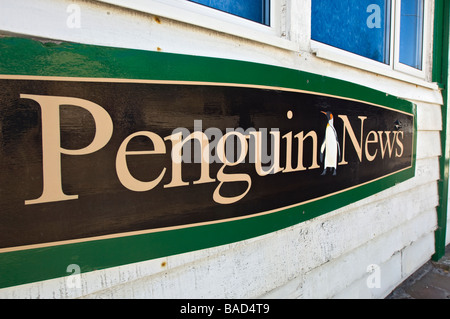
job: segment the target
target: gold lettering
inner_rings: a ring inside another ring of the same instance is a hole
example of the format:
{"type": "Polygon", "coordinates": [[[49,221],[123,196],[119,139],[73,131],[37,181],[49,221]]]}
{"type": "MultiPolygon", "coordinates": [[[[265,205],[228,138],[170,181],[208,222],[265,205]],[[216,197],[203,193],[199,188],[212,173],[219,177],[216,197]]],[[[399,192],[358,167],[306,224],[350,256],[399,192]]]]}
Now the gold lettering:
{"type": "Polygon", "coordinates": [[[145,131],[135,133],[126,138],[122,143],[117,153],[116,160],[116,171],[119,179],[123,186],[132,191],[139,192],[149,191],[158,185],[164,176],[166,169],[165,167],[157,179],[147,182],[140,181],[132,176],[128,168],[126,157],[132,155],[141,155],[164,154],[166,153],[166,148],[164,142],[160,136],[154,133],[145,131]],[[144,136],[151,140],[154,146],[154,151],[127,151],[126,149],[129,142],[137,136],[144,136]]]}
{"type": "Polygon", "coordinates": [[[172,135],[165,138],[165,140],[172,140],[172,179],[170,183],[164,186],[164,188],[171,188],[175,187],[186,186],[190,184],[183,181],[182,177],[183,147],[188,141],[192,140],[196,140],[200,142],[201,146],[201,176],[199,180],[194,182],[194,184],[201,184],[215,182],[215,179],[210,178],[210,164],[208,160],[208,156],[205,156],[204,152],[209,152],[209,140],[207,136],[202,132],[196,131],[183,140],[182,139],[182,133],[180,132],[172,135]]]}
{"type": "Polygon", "coordinates": [[[317,133],[314,131],[310,131],[305,137],[303,131],[295,136],[298,142],[298,151],[297,166],[294,170],[292,167],[292,131],[282,137],[286,140],[287,145],[286,158],[286,167],[283,173],[287,173],[306,170],[307,168],[303,166],[304,143],[307,138],[310,137],[313,143],[312,161],[312,165],[308,169],[316,169],[321,167],[318,165],[317,156],[317,133]]]}
{"type": "Polygon", "coordinates": [[[339,118],[341,118],[344,124],[343,138],[343,142],[342,161],[338,164],[341,165],[345,165],[349,163],[345,160],[345,154],[346,154],[345,150],[346,146],[346,132],[348,132],[348,134],[360,161],[361,163],[362,159],[362,146],[363,138],[364,122],[367,117],[361,116],[357,117],[361,120],[361,135],[359,144],[352,127],[346,115],[338,115],[339,118]]]}
{"type": "Polygon", "coordinates": [[[400,150],[401,150],[399,154],[397,148],[396,151],[396,157],[402,157],[404,152],[404,147],[402,142],[399,138],[400,134],[401,134],[403,139],[404,135],[404,133],[403,131],[399,131],[396,137],[396,141],[398,146],[399,146],[400,150]]]}
{"type": "Polygon", "coordinates": [[[226,167],[232,167],[237,165],[244,161],[247,154],[248,150],[247,138],[242,134],[238,132],[233,131],[228,133],[220,139],[217,145],[217,149],[218,155],[224,164],[221,168],[217,174],[217,178],[220,183],[216,188],[213,195],[213,200],[220,204],[232,204],[241,200],[249,192],[252,183],[251,178],[248,174],[226,174],[224,171],[226,167]],[[227,138],[232,135],[237,136],[240,142],[240,155],[238,159],[234,162],[230,162],[227,158],[225,152],[225,145],[227,138]],[[246,190],[241,194],[237,196],[229,197],[225,197],[221,195],[220,191],[223,185],[229,182],[246,182],[248,186],[246,190]]]}
{"type": "Polygon", "coordinates": [[[72,155],[86,155],[97,151],[104,147],[109,141],[113,132],[113,123],[108,113],[101,106],[89,101],[77,98],[52,96],[48,96],[21,94],[20,98],[34,100],[40,105],[42,117],[42,141],[43,163],[43,190],[42,194],[39,198],[25,201],[25,205],[44,203],[78,199],[78,195],[66,195],[62,188],[61,165],[61,154],[72,155]],[[94,119],[96,128],[95,135],[90,145],[82,149],[76,150],[68,150],[61,147],[60,136],[60,105],[67,105],[80,107],[90,112],[94,119]]]}
{"type": "Polygon", "coordinates": [[[374,154],[372,156],[369,152],[369,144],[378,143],[378,137],[377,132],[373,131],[369,132],[366,138],[366,142],[365,149],[366,159],[371,162],[372,161],[375,159],[378,151],[378,149],[376,149],[374,154]],[[373,137],[373,139],[370,139],[371,134],[373,137]]]}
{"type": "Polygon", "coordinates": [[[390,157],[391,159],[395,141],[396,140],[396,136],[398,132],[394,132],[394,137],[391,144],[391,141],[389,137],[392,132],[390,131],[385,131],[386,139],[387,139],[386,144],[384,144],[383,137],[383,131],[378,131],[379,136],[380,140],[380,145],[382,158],[384,159],[386,151],[387,149],[389,152],[389,159],[390,157]]]}
{"type": "Polygon", "coordinates": [[[272,164],[268,170],[263,169],[262,164],[262,153],[263,149],[262,144],[262,131],[257,131],[249,133],[254,137],[255,145],[254,149],[255,157],[255,169],[259,176],[266,176],[270,174],[275,174],[283,170],[280,166],[280,131],[271,131],[270,134],[273,138],[274,143],[271,154],[271,164],[272,164]]]}

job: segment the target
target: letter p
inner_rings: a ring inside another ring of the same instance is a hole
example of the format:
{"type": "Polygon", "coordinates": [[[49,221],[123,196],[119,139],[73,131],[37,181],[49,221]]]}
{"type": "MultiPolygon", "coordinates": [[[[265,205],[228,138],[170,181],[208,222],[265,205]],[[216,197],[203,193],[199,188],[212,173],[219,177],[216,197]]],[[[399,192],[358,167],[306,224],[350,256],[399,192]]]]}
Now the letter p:
{"type": "Polygon", "coordinates": [[[72,155],[86,155],[97,151],[105,146],[109,141],[112,135],[113,129],[113,123],[107,111],[100,106],[92,102],[78,98],[51,96],[21,94],[20,98],[35,100],[41,106],[42,122],[43,184],[43,190],[42,194],[39,198],[25,201],[25,205],[53,202],[78,199],[78,195],[66,195],[63,191],[62,187],[61,164],[61,154],[72,155]],[[74,150],[68,150],[61,147],[60,138],[60,105],[78,106],[90,112],[94,119],[96,130],[95,135],[90,145],[82,149],[74,150]]]}

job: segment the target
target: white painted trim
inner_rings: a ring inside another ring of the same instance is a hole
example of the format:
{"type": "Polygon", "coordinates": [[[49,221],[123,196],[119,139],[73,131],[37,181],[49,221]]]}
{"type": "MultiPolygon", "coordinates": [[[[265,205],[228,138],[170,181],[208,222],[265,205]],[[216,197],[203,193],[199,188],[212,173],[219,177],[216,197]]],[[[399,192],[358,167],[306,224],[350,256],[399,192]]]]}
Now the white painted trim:
{"type": "Polygon", "coordinates": [[[334,60],[339,63],[348,65],[368,71],[376,73],[382,73],[392,69],[390,66],[386,64],[355,54],[348,51],[331,46],[311,39],[311,49],[314,54],[319,57],[329,60],[334,60]]]}
{"type": "Polygon", "coordinates": [[[284,49],[294,51],[299,51],[299,44],[281,37],[284,22],[281,18],[282,7],[285,3],[285,0],[272,0],[271,11],[271,25],[267,26],[223,12],[184,0],[97,0],[97,1],[166,18],[177,21],[232,35],[284,49]]]}
{"type": "Polygon", "coordinates": [[[430,21],[432,20],[430,16],[432,12],[431,7],[431,1],[424,1],[424,5],[423,12],[424,16],[423,27],[422,59],[422,70],[417,69],[404,64],[399,61],[400,57],[400,30],[401,8],[401,1],[396,1],[396,6],[394,15],[395,35],[394,53],[393,66],[395,70],[408,74],[421,78],[425,78],[428,67],[428,61],[425,48],[428,48],[430,39],[429,38],[430,32],[427,31],[430,27],[430,21]]]}

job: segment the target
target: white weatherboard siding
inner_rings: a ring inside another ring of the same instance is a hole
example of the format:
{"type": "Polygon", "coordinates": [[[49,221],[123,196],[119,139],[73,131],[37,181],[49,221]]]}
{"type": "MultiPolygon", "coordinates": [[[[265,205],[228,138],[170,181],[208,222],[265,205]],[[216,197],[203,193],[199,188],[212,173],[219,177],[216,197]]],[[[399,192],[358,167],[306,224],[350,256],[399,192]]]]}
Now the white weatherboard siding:
{"type": "Polygon", "coordinates": [[[0,298],[257,298],[383,298],[434,254],[434,231],[437,227],[436,208],[438,201],[439,157],[441,153],[440,141],[442,97],[436,86],[421,79],[414,79],[400,75],[398,80],[390,74],[382,75],[317,57],[310,50],[308,29],[310,1],[281,1],[284,20],[281,30],[286,41],[291,41],[291,45],[264,44],[264,39],[257,41],[202,27],[120,7],[98,1],[32,0],[3,0],[0,6],[0,33],[43,39],[225,58],[269,64],[307,71],[364,85],[417,103],[417,118],[418,124],[416,177],[392,188],[330,213],[287,229],[249,240],[209,249],[150,261],[82,274],[79,288],[69,288],[66,277],[0,290],[0,298]],[[77,3],[81,9],[81,28],[68,28],[66,22],[68,16],[67,5],[77,3]],[[367,268],[371,264],[379,265],[381,288],[368,288],[367,281],[369,274],[367,268]]]}

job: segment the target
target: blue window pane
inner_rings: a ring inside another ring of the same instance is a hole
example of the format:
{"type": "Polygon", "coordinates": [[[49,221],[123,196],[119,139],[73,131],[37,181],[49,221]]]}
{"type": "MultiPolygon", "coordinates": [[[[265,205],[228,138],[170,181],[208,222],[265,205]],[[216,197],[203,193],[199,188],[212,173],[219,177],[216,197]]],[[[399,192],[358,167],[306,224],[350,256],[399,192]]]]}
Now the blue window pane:
{"type": "Polygon", "coordinates": [[[311,37],[314,40],[363,56],[387,64],[389,63],[390,37],[390,0],[312,0],[311,37]]]}
{"type": "Polygon", "coordinates": [[[422,69],[422,58],[423,36],[423,12],[424,0],[401,0],[401,7],[400,30],[400,62],[420,70],[422,69]]]}
{"type": "Polygon", "coordinates": [[[235,15],[260,23],[266,25],[270,24],[269,18],[270,6],[270,0],[205,0],[189,0],[189,1],[204,5],[210,7],[235,15]]]}

